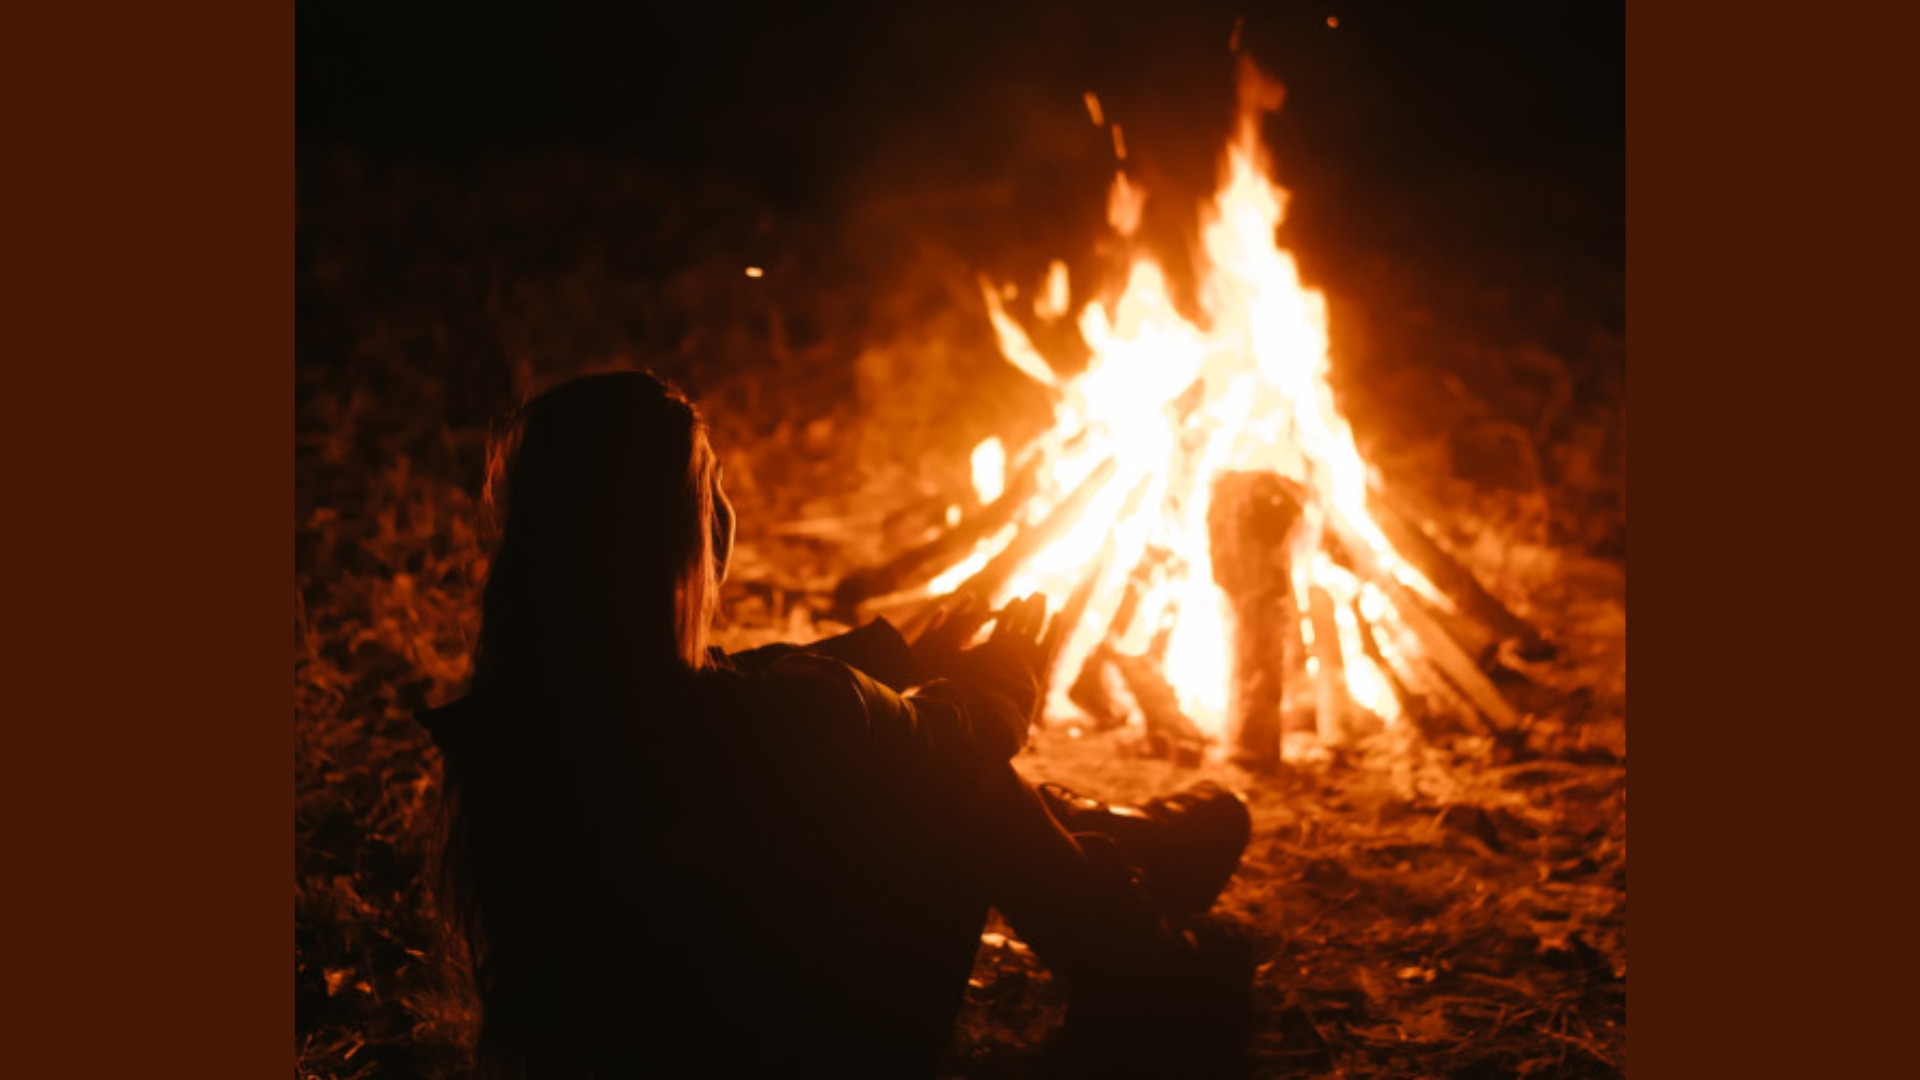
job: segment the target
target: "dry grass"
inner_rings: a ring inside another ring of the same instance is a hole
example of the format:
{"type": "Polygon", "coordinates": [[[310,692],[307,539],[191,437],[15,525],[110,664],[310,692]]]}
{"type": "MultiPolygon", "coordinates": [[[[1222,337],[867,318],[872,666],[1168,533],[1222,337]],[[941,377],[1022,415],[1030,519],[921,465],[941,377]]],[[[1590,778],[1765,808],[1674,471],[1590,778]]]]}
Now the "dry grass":
{"type": "MultiPolygon", "coordinates": [[[[838,575],[924,533],[964,488],[965,448],[988,430],[1032,424],[1035,414],[995,359],[966,297],[967,270],[935,243],[886,254],[902,272],[871,300],[871,257],[845,257],[821,224],[772,221],[736,195],[677,192],[632,171],[573,159],[476,167],[401,167],[303,151],[297,229],[300,252],[296,434],[296,1073],[302,1077],[453,1076],[463,1070],[473,1014],[457,955],[436,929],[425,871],[438,760],[410,713],[457,691],[465,676],[486,542],[476,506],[486,422],[535,384],[616,363],[650,366],[683,381],[708,404],[744,521],[725,634],[735,644],[828,631],[814,616],[838,575]],[[740,274],[744,235],[769,274],[757,283],[740,274]],[[792,526],[822,519],[846,525],[822,534],[792,526]]],[[[1624,524],[1624,392],[1592,395],[1577,356],[1563,361],[1568,392],[1513,357],[1538,343],[1476,344],[1469,327],[1417,320],[1389,323],[1349,349],[1370,382],[1348,395],[1370,456],[1414,497],[1449,508],[1450,541],[1486,582],[1566,646],[1533,695],[1535,723],[1509,743],[1386,736],[1342,758],[1301,762],[1282,779],[1253,781],[1255,843],[1222,905],[1260,941],[1260,1026],[1247,1073],[1346,1076],[1613,1075],[1625,1070],[1625,655],[1624,524]],[[1451,341],[1460,392],[1434,389],[1431,341],[1451,341]]],[[[954,1072],[975,1077],[1027,1075],[1061,1004],[1042,967],[1000,927],[985,944],[956,1041],[954,1072]]],[[[1135,798],[1193,778],[1118,741],[1047,733],[1021,768],[1111,797],[1135,798]]]]}

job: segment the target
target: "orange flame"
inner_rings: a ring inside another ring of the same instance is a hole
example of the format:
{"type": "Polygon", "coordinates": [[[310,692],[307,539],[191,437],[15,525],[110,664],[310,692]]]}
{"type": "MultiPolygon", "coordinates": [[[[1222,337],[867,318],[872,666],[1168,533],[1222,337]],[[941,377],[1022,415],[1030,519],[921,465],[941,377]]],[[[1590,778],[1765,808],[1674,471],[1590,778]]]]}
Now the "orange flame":
{"type": "MultiPolygon", "coordinates": [[[[1400,717],[1399,701],[1362,642],[1362,621],[1392,643],[1404,640],[1395,606],[1376,587],[1316,552],[1322,536],[1338,536],[1351,558],[1444,608],[1451,603],[1396,552],[1367,509],[1368,471],[1328,381],[1328,315],[1324,296],[1302,284],[1294,258],[1274,242],[1288,196],[1267,177],[1268,159],[1260,138],[1261,118],[1281,105],[1282,88],[1242,59],[1239,118],[1224,160],[1222,185],[1202,214],[1198,300],[1206,315],[1204,330],[1177,312],[1161,267],[1147,255],[1135,257],[1117,300],[1089,302],[1077,322],[1092,357],[1084,374],[1062,381],[985,280],[981,290],[1004,357],[1054,395],[1055,425],[1022,455],[1038,453],[1040,492],[1025,520],[1035,522],[1092,476],[1098,484],[1076,520],[1024,562],[990,600],[996,605],[1031,590],[1046,591],[1057,605],[1077,588],[1088,589],[1087,607],[1063,645],[1051,708],[1068,711],[1063,684],[1100,643],[1138,655],[1154,649],[1183,710],[1209,735],[1222,735],[1230,677],[1226,613],[1211,571],[1207,514],[1213,476],[1224,469],[1267,469],[1295,479],[1310,493],[1294,579],[1302,613],[1311,589],[1331,600],[1335,641],[1314,642],[1311,624],[1300,627],[1313,652],[1337,658],[1348,700],[1390,725],[1400,717]],[[1125,626],[1113,625],[1134,569],[1147,557],[1156,567],[1125,626]],[[1109,460],[1115,465],[1103,481],[1096,477],[1109,460]]],[[[1138,228],[1144,191],[1118,173],[1109,196],[1109,224],[1124,237],[1138,228]]],[[[931,582],[932,591],[952,589],[984,566],[1012,540],[1018,521],[931,582]]],[[[992,438],[974,452],[976,487],[983,503],[1004,487],[1005,453],[992,438]]],[[[1067,296],[1065,264],[1054,263],[1035,310],[1052,318],[1067,296]]],[[[1089,112],[1101,119],[1089,92],[1089,112]]]]}
{"type": "Polygon", "coordinates": [[[973,485],[982,504],[992,503],[999,498],[1005,487],[1005,472],[1006,460],[1004,448],[999,439],[990,437],[976,446],[971,459],[973,485]]]}

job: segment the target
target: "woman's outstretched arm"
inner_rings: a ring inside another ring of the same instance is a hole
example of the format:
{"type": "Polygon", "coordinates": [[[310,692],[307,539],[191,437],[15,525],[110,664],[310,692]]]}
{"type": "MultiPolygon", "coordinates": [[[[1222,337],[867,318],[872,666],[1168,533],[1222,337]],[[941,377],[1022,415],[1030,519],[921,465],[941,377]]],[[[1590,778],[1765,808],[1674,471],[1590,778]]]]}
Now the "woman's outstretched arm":
{"type": "MultiPolygon", "coordinates": [[[[867,761],[886,775],[917,777],[942,787],[959,784],[970,790],[983,786],[989,772],[1003,765],[1023,747],[1041,694],[1042,636],[1046,618],[1045,599],[1037,595],[1012,603],[1000,616],[991,639],[979,647],[956,652],[939,666],[938,676],[903,694],[847,664],[812,650],[791,649],[773,654],[763,673],[801,716],[823,726],[826,741],[839,752],[867,761]]],[[[885,623],[875,623],[862,630],[899,640],[885,623]]]]}
{"type": "Polygon", "coordinates": [[[774,659],[764,671],[769,685],[806,728],[818,728],[835,750],[890,773],[971,780],[1008,761],[1022,748],[1039,694],[1038,679],[1024,664],[991,654],[970,658],[955,674],[902,693],[840,660],[798,649],[774,659]]]}
{"type": "Polygon", "coordinates": [[[809,652],[839,660],[896,692],[905,691],[911,682],[913,667],[911,650],[906,640],[890,622],[877,618],[853,630],[804,645],[772,644],[725,656],[725,664],[744,672],[764,671],[776,661],[797,651],[809,652]]]}

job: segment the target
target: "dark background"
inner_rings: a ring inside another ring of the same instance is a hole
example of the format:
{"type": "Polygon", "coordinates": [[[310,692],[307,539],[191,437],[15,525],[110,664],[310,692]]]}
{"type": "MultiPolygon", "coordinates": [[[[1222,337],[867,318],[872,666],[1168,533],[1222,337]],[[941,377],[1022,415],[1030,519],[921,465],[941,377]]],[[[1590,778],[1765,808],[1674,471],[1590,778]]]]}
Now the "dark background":
{"type": "Polygon", "coordinates": [[[1223,55],[1235,18],[1245,18],[1244,42],[1309,111],[1295,135],[1349,144],[1356,164],[1391,170],[1435,163],[1574,165],[1599,151],[1620,152],[1624,127],[1624,10],[1598,2],[1356,3],[1105,4],[992,0],[943,6],[847,3],[746,12],[717,5],[399,5],[350,1],[302,4],[297,13],[297,130],[302,137],[343,138],[377,148],[446,151],[501,144],[614,146],[695,173],[749,180],[787,199],[804,200],[831,188],[844,165],[905,142],[930,150],[932,133],[954,149],[949,167],[991,168],[972,153],[1019,124],[1007,114],[1010,98],[1053,96],[1076,108],[1081,90],[1097,90],[1117,120],[1149,101],[1178,107],[1215,96],[1231,76],[1223,55]]]}
{"type": "MultiPolygon", "coordinates": [[[[1460,3],[1097,3],[836,4],[753,11],[709,5],[390,6],[352,1],[301,5],[296,26],[298,367],[336,367],[386,334],[451,386],[445,420],[469,426],[513,401],[508,369],[526,357],[551,366],[616,356],[665,371],[704,396],[729,372],[784,363],[774,382],[815,411],[856,396],[858,418],[929,434],[932,445],[884,452],[950,457],[991,431],[1021,435],[1046,419],[1045,405],[996,356],[972,279],[979,273],[1029,288],[1053,257],[1069,260],[1078,300],[1114,266],[1103,216],[1116,156],[1109,133],[1090,124],[1082,94],[1093,91],[1126,134],[1127,170],[1149,193],[1142,235],[1187,305],[1197,206],[1211,192],[1235,107],[1232,40],[1287,89],[1264,131],[1277,181],[1292,195],[1279,238],[1332,305],[1333,382],[1370,458],[1375,435],[1446,452],[1410,470],[1554,494],[1551,533],[1609,557],[1625,558],[1625,12],[1595,0],[1460,3]],[[889,340],[918,358],[911,371],[857,373],[854,357],[889,340]],[[766,266],[766,281],[743,280],[744,265],[766,266]]],[[[1040,347],[1069,372],[1086,355],[1071,330],[1040,347]]],[[[780,423],[746,402],[762,428],[780,423]]]]}
{"type": "Polygon", "coordinates": [[[906,190],[1003,182],[1065,214],[1105,181],[1111,150],[1086,121],[1080,93],[1093,89],[1126,130],[1136,166],[1168,186],[1207,190],[1230,109],[1233,68],[1226,47],[1236,18],[1244,18],[1243,47],[1288,86],[1288,104],[1269,127],[1284,184],[1308,201],[1344,246],[1402,250],[1464,230],[1485,245],[1520,245],[1545,230],[1617,270],[1624,267],[1624,9],[1586,0],[1460,3],[1192,3],[980,2],[939,5],[851,3],[774,8],[686,4],[400,5],[352,1],[301,4],[296,15],[297,131],[302,143],[346,143],[376,152],[450,156],[556,146],[614,155],[693,183],[734,183],[784,211],[831,215],[852,202],[906,190]]]}

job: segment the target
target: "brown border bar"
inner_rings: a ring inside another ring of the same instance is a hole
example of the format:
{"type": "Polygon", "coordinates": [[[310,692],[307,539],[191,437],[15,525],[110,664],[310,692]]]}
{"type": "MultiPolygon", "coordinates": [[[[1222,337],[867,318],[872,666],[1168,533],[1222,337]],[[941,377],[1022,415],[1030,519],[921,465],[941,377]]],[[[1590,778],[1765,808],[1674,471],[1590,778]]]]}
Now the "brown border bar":
{"type": "Polygon", "coordinates": [[[1911,972],[1911,705],[1886,675],[1906,670],[1911,638],[1900,581],[1908,577],[1905,467],[1913,397],[1896,375],[1911,363],[1909,235],[1911,96],[1899,88],[1911,37],[1890,12],[1639,6],[1629,32],[1635,347],[1639,367],[1641,543],[1635,577],[1641,749],[1632,784],[1642,797],[1633,1001],[1639,1073],[1660,1076],[1870,1076],[1900,1072],[1911,972]]]}
{"type": "Polygon", "coordinates": [[[272,266],[286,266],[290,7],[125,5],[23,9],[10,20],[1,66],[8,136],[7,261],[6,609],[13,632],[6,677],[9,982],[14,988],[7,1071],[20,1076],[270,1075],[286,1066],[286,662],[265,631],[284,615],[286,472],[289,291],[272,266]]]}

